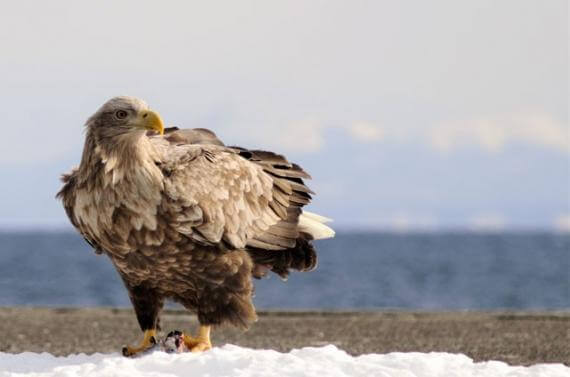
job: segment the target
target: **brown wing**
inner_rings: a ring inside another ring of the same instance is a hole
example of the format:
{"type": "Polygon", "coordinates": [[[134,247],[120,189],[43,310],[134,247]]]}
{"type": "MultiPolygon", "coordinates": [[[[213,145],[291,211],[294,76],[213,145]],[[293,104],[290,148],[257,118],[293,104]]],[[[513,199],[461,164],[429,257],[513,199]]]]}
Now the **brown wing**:
{"type": "Polygon", "coordinates": [[[299,234],[297,228],[301,207],[311,201],[310,192],[301,179],[310,177],[299,166],[290,163],[282,156],[270,152],[260,151],[249,151],[242,148],[230,148],[209,144],[181,144],[181,140],[173,146],[171,141],[165,152],[165,160],[161,166],[165,175],[163,210],[168,213],[170,226],[200,242],[214,244],[224,243],[233,248],[242,248],[249,246],[262,249],[281,250],[294,247],[299,234]]]}

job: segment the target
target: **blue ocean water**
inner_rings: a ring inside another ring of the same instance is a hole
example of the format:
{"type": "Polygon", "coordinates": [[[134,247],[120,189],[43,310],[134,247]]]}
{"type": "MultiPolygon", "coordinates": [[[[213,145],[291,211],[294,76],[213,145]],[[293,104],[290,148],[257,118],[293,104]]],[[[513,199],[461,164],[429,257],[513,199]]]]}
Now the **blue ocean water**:
{"type": "MultiPolygon", "coordinates": [[[[360,309],[395,308],[443,310],[450,309],[570,309],[570,235],[549,233],[496,233],[490,234],[464,233],[395,234],[389,233],[340,233],[334,239],[317,242],[319,261],[318,269],[309,273],[293,273],[285,283],[276,276],[256,282],[255,304],[259,309],[360,309]]],[[[88,245],[75,233],[18,232],[14,233],[0,233],[0,306],[24,305],[41,306],[130,306],[129,299],[115,270],[107,258],[94,254],[88,245]]]]}

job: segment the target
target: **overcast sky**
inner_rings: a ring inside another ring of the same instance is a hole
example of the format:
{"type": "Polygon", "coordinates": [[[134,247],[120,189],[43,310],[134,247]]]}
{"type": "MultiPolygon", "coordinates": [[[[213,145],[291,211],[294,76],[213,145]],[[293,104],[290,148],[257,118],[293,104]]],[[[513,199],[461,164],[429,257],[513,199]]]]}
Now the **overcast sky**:
{"type": "Polygon", "coordinates": [[[0,10],[0,107],[3,135],[0,141],[0,173],[3,181],[0,199],[0,227],[65,227],[68,221],[54,196],[59,187],[59,175],[79,162],[85,120],[108,98],[123,94],[142,97],[171,125],[212,128],[227,143],[269,149],[283,153],[306,168],[314,178],[310,185],[317,193],[312,210],[334,218],[338,228],[438,230],[447,228],[490,229],[517,228],[570,229],[570,198],[568,95],[568,6],[565,0],[446,1],[97,1],[23,1],[4,3],[0,10]]]}

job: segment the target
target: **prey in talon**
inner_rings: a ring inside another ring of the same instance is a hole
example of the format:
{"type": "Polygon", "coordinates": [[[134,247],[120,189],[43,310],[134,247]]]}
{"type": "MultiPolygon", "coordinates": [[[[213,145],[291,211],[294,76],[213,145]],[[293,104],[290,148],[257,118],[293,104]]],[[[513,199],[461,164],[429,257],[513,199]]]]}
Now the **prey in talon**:
{"type": "Polygon", "coordinates": [[[184,341],[184,334],[180,331],[176,330],[170,332],[162,342],[162,350],[168,353],[178,353],[187,352],[188,350],[184,341]]]}
{"type": "Polygon", "coordinates": [[[199,336],[195,338],[178,330],[175,330],[168,333],[164,340],[156,342],[157,340],[154,336],[146,337],[147,341],[143,341],[144,344],[138,347],[132,347],[128,346],[123,348],[123,355],[128,357],[141,355],[155,351],[162,351],[168,353],[201,352],[211,348],[211,344],[209,338],[205,333],[203,329],[199,336]]]}
{"type": "Polygon", "coordinates": [[[198,317],[200,332],[195,338],[176,331],[166,339],[169,349],[201,352],[211,348],[210,326],[227,324],[246,329],[258,318],[252,302],[253,285],[252,278],[261,278],[270,270],[285,280],[292,269],[300,271],[311,271],[317,267],[317,254],[313,244],[315,240],[333,237],[335,232],[325,224],[330,219],[304,210],[314,194],[304,182],[311,176],[298,165],[290,162],[282,155],[264,150],[227,146],[211,131],[203,128],[185,129],[165,127],[161,115],[136,97],[120,96],[108,100],[87,120],[83,152],[79,166],[62,176],[63,186],[57,196],[62,202],[71,223],[98,254],[106,255],[117,270],[127,290],[143,335],[140,345],[124,347],[125,356],[134,356],[155,347],[159,315],[166,300],[173,300],[198,317]]]}

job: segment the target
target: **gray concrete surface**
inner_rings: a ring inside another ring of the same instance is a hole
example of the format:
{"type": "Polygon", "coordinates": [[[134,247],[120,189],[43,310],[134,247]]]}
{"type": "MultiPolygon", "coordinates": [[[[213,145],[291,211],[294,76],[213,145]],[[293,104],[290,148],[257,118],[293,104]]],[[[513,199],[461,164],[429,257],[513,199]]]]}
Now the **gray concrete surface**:
{"type": "MultiPolygon", "coordinates": [[[[262,348],[286,351],[295,348],[333,344],[351,354],[401,352],[440,352],[463,353],[477,361],[492,360],[501,360],[513,365],[560,362],[570,366],[570,312],[416,312],[394,311],[352,312],[314,312],[259,312],[259,321],[246,332],[227,327],[214,329],[212,338],[214,346],[229,343],[252,348],[262,348]]],[[[126,309],[94,308],[69,309],[0,307],[0,323],[1,329],[0,352],[18,353],[23,351],[48,352],[57,355],[65,355],[73,353],[119,352],[126,343],[138,343],[141,335],[133,311],[126,309]]],[[[198,325],[195,317],[183,311],[167,310],[162,313],[162,336],[171,330],[178,329],[191,332],[196,331],[198,325]]]]}

